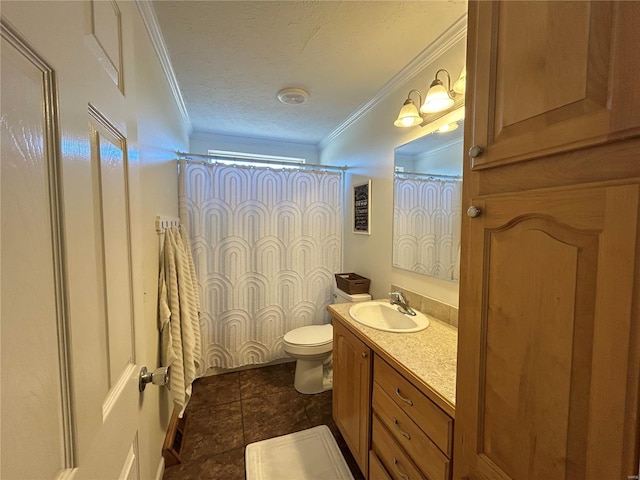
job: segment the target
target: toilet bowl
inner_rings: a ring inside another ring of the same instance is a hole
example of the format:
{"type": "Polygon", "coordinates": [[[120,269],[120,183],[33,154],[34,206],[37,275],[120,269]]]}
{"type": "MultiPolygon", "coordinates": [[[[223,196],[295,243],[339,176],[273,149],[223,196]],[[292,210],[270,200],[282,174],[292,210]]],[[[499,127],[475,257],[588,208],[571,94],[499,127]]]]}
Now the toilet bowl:
{"type": "MultiPolygon", "coordinates": [[[[290,356],[296,359],[294,386],[298,392],[305,394],[315,394],[331,389],[333,384],[332,360],[333,340],[333,326],[330,324],[301,327],[290,331],[285,334],[283,341],[283,349],[290,356]]],[[[334,292],[334,303],[340,303],[366,301],[371,299],[370,295],[364,294],[350,295],[336,288],[334,292]]]]}
{"type": "Polygon", "coordinates": [[[331,361],[333,345],[333,328],[331,324],[300,327],[289,332],[284,337],[283,348],[288,355],[296,359],[294,386],[301,394],[313,394],[322,392],[332,388],[332,380],[328,374],[327,370],[331,361]]]}

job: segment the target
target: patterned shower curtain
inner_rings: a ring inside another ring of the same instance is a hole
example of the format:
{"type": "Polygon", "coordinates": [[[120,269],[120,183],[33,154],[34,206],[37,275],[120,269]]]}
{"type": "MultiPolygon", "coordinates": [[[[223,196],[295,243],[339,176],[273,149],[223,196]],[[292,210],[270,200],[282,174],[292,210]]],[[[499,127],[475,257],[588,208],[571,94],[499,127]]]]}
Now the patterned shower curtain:
{"type": "Polygon", "coordinates": [[[459,267],[462,197],[462,184],[461,180],[396,175],[394,182],[394,199],[393,266],[450,280],[459,280],[459,267]]]}
{"type": "Polygon", "coordinates": [[[206,368],[233,368],[246,365],[266,363],[287,356],[282,349],[283,337],[288,330],[308,325],[329,323],[326,307],[331,301],[335,274],[341,266],[341,210],[340,205],[342,178],[340,173],[284,168],[249,167],[180,161],[179,198],[181,222],[188,228],[200,292],[201,310],[202,350],[206,368]]]}

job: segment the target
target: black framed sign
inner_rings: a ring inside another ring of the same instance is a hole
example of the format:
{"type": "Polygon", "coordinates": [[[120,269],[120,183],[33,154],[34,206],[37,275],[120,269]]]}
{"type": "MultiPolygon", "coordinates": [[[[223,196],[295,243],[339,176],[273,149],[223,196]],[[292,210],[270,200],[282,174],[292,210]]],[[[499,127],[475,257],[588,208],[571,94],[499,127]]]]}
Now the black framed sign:
{"type": "Polygon", "coordinates": [[[370,234],[371,206],[370,208],[371,194],[371,180],[366,181],[368,182],[354,185],[353,190],[353,204],[354,208],[353,213],[353,233],[362,234],[370,234]]]}

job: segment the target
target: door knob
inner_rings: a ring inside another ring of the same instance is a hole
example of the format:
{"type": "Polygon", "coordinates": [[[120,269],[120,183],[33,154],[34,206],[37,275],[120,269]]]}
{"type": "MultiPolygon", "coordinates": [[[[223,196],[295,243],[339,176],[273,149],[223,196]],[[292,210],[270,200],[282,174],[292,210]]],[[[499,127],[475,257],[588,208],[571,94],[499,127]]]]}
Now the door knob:
{"type": "Polygon", "coordinates": [[[482,212],[481,208],[471,205],[467,210],[467,215],[472,218],[475,218],[479,216],[482,212]]]}
{"type": "Polygon", "coordinates": [[[156,369],[152,372],[148,372],[147,367],[142,367],[140,371],[139,378],[139,391],[142,392],[144,391],[148,383],[152,383],[155,385],[165,385],[168,383],[169,371],[169,367],[160,367],[156,369]]]}
{"type": "Polygon", "coordinates": [[[369,355],[365,352],[361,352],[363,353],[361,355],[363,359],[366,359],[368,356],[369,355]]]}

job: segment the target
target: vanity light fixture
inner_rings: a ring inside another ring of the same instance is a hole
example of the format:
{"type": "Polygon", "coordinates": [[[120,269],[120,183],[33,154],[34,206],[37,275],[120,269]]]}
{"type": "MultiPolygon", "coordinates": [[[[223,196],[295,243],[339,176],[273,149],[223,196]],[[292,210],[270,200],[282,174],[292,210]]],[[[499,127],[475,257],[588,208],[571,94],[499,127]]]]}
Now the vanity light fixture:
{"type": "Polygon", "coordinates": [[[444,125],[436,130],[435,132],[439,134],[448,133],[458,129],[459,125],[457,121],[456,122],[452,122],[444,125]]]}
{"type": "Polygon", "coordinates": [[[414,102],[411,98],[411,93],[416,93],[420,99],[418,105],[422,105],[422,94],[417,90],[411,90],[401,109],[397,119],[394,123],[395,126],[400,127],[410,127],[419,125],[423,122],[423,118],[414,102]]]}
{"type": "Polygon", "coordinates": [[[442,111],[450,107],[454,104],[454,98],[456,94],[451,88],[450,76],[447,70],[441,69],[436,72],[435,78],[432,82],[428,91],[423,105],[420,110],[424,113],[433,113],[442,111]],[[445,88],[441,80],[438,79],[438,75],[442,72],[446,73],[447,80],[447,88],[445,88]]]}
{"type": "Polygon", "coordinates": [[[418,90],[411,90],[401,109],[397,119],[395,120],[394,125],[398,127],[411,127],[419,125],[424,127],[427,114],[437,113],[445,110],[454,105],[456,94],[464,94],[466,79],[466,67],[464,67],[458,79],[455,83],[452,90],[450,76],[447,70],[441,69],[436,72],[435,78],[432,82],[423,103],[422,102],[422,93],[418,90]],[[446,74],[447,80],[447,86],[446,89],[442,81],[437,77],[442,73],[446,74]],[[415,92],[419,98],[419,111],[411,96],[415,92]]]}
{"type": "Polygon", "coordinates": [[[465,65],[462,70],[458,79],[454,84],[452,89],[455,93],[459,94],[464,95],[466,90],[466,65],[465,65]]]}

